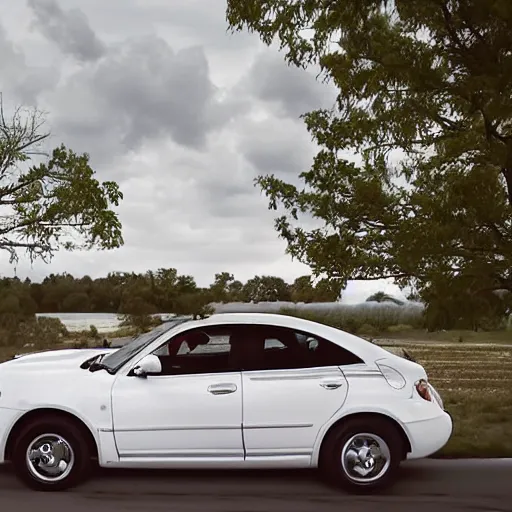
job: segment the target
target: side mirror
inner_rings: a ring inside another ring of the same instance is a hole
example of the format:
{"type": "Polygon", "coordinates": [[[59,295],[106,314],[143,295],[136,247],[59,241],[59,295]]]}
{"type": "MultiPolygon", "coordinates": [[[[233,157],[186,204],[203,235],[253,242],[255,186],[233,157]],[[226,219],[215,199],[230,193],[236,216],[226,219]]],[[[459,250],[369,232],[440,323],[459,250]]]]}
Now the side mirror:
{"type": "Polygon", "coordinates": [[[133,372],[136,376],[145,378],[149,374],[157,374],[162,372],[162,368],[161,363],[158,357],[152,354],[146,356],[133,368],[133,372]]]}

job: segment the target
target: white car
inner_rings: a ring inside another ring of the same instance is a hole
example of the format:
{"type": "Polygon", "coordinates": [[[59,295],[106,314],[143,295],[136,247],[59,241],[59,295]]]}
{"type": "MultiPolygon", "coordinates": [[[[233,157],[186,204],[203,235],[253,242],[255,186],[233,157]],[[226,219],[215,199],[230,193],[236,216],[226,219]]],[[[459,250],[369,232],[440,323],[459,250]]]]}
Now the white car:
{"type": "Polygon", "coordinates": [[[360,338],[321,324],[281,314],[216,314],[201,320],[176,320],[165,323],[117,349],[82,349],[56,350],[19,356],[0,365],[0,463],[9,462],[20,479],[35,490],[62,490],[76,485],[85,479],[94,465],[110,468],[320,468],[325,477],[350,491],[368,492],[392,483],[402,460],[426,457],[443,447],[452,434],[452,421],[435,389],[429,384],[423,367],[360,338]]]}

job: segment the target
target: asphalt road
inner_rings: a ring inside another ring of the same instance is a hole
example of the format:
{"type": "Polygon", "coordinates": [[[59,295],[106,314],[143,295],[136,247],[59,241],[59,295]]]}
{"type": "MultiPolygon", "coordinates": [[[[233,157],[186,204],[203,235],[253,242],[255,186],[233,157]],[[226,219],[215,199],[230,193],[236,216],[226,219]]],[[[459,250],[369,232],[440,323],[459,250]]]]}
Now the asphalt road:
{"type": "Polygon", "coordinates": [[[276,472],[228,472],[126,471],[100,470],[90,481],[71,491],[60,493],[39,493],[27,490],[11,475],[8,467],[0,469],[0,510],[21,512],[65,510],[71,512],[119,512],[123,511],[210,512],[315,512],[319,510],[323,512],[347,510],[351,512],[372,511],[437,512],[512,511],[512,460],[476,460],[472,461],[442,460],[426,460],[404,463],[398,483],[384,494],[376,496],[351,496],[325,486],[312,471],[276,472]]]}

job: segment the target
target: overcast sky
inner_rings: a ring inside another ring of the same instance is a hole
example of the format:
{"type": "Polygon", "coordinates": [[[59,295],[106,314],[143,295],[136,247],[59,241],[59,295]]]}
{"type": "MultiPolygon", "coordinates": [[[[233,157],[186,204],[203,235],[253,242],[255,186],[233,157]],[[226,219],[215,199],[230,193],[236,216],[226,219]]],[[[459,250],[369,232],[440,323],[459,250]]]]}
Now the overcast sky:
{"type": "MultiPolygon", "coordinates": [[[[0,22],[0,87],[6,105],[23,104],[45,109],[52,134],[51,145],[66,144],[77,152],[88,152],[100,180],[112,179],[118,182],[125,196],[119,211],[123,225],[125,244],[122,249],[106,252],[59,252],[50,265],[21,259],[15,270],[4,253],[0,261],[0,273],[39,280],[49,273],[67,271],[74,275],[98,277],[112,271],[142,271],[173,266],[181,273],[193,274],[200,285],[208,286],[216,272],[228,271],[244,281],[257,274],[278,275],[289,281],[310,271],[284,254],[286,244],[278,238],[273,226],[274,212],[268,211],[266,199],[252,183],[258,174],[273,173],[292,181],[311,164],[315,149],[299,115],[313,109],[332,105],[335,91],[315,79],[315,74],[287,66],[277,49],[265,47],[254,34],[228,34],[225,18],[225,0],[0,0],[2,16],[0,22]]],[[[349,284],[344,302],[356,302],[379,290],[396,293],[395,286],[377,282],[349,284]]]]}

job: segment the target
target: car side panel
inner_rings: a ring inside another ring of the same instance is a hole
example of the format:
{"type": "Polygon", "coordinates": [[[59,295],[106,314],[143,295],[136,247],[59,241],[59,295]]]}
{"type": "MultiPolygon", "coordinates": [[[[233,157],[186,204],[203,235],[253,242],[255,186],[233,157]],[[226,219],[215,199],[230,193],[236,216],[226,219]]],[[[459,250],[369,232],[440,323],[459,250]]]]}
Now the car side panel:
{"type": "Polygon", "coordinates": [[[318,432],[344,405],[347,394],[347,382],[341,371],[336,367],[287,370],[275,370],[242,372],[243,384],[243,432],[247,463],[268,458],[288,457],[299,463],[309,464],[318,432]],[[333,385],[331,390],[328,385],[333,385]]]}
{"type": "Polygon", "coordinates": [[[212,460],[220,457],[244,459],[244,455],[241,426],[242,422],[242,389],[240,372],[228,372],[217,374],[150,376],[144,379],[136,377],[120,376],[117,380],[112,392],[112,406],[114,418],[114,434],[120,459],[136,458],[140,460],[156,457],[167,460],[171,465],[173,460],[182,458],[212,460]],[[216,387],[220,390],[231,388],[235,389],[225,393],[217,392],[216,387]]]}
{"type": "Polygon", "coordinates": [[[372,368],[367,366],[366,371],[360,369],[351,376],[349,368],[343,368],[348,381],[349,394],[342,410],[338,411],[322,429],[316,439],[312,460],[312,465],[316,467],[322,442],[326,434],[333,425],[344,418],[357,414],[373,413],[386,416],[395,421],[403,430],[411,444],[412,450],[407,458],[422,458],[435,452],[445,444],[451,434],[451,421],[448,416],[436,403],[425,401],[410,389],[396,390],[390,387],[383,376],[372,368]],[[432,431],[420,426],[433,426],[432,431]]]}

